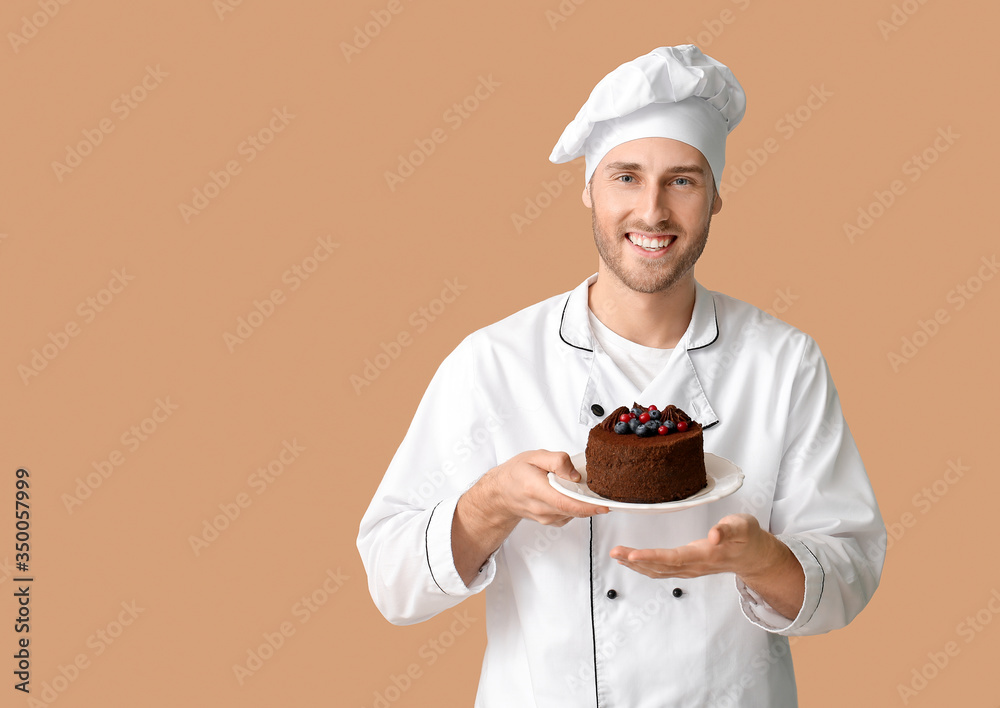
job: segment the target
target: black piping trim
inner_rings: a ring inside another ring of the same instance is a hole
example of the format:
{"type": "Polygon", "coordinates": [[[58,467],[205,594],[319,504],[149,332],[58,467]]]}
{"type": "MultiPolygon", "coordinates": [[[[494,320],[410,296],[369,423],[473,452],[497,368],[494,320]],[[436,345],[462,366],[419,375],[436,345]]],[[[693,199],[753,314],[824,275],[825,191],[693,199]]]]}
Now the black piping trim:
{"type": "Polygon", "coordinates": [[[696,347],[690,348],[686,351],[692,351],[700,349],[708,346],[714,343],[718,339],[720,330],[719,328],[717,310],[717,306],[714,300],[714,295],[713,297],[713,313],[715,321],[716,329],[716,334],[715,338],[711,341],[703,345],[696,347]]]}
{"type": "Polygon", "coordinates": [[[712,423],[706,426],[703,426],[703,431],[706,430],[710,429],[719,424],[720,422],[721,421],[717,420],[712,423]]]}
{"type": "Polygon", "coordinates": [[[599,693],[597,675],[596,633],[596,624],[594,612],[594,583],[593,560],[593,516],[590,520],[590,606],[592,625],[592,633],[595,683],[595,706],[599,707],[599,693]]]}
{"type": "Polygon", "coordinates": [[[821,579],[820,600],[813,612],[814,613],[805,621],[805,625],[809,622],[818,610],[822,599],[823,591],[825,587],[825,570],[815,554],[804,542],[800,541],[801,545],[809,552],[817,563],[822,573],[821,579]]]}
{"type": "Polygon", "coordinates": [[[562,312],[559,329],[559,335],[561,340],[566,344],[572,347],[585,351],[593,353],[593,350],[570,343],[562,336],[562,329],[568,304],[571,296],[568,296],[562,312]]]}
{"type": "Polygon", "coordinates": [[[433,516],[441,502],[437,502],[439,503],[433,508],[426,527],[425,528],[425,556],[430,574],[435,584],[444,594],[448,595],[436,580],[429,558],[429,542],[428,538],[429,534],[429,527],[432,520],[433,516]]]}
{"type": "MultiPolygon", "coordinates": [[[[576,345],[571,343],[564,338],[562,334],[562,329],[568,304],[571,296],[568,296],[563,308],[560,321],[559,332],[560,339],[566,344],[574,348],[593,353],[594,350],[576,345]]],[[[703,345],[688,348],[687,351],[692,351],[707,347],[717,341],[720,331],[718,323],[717,307],[713,299],[713,313],[716,329],[716,335],[711,341],[703,345]]]]}

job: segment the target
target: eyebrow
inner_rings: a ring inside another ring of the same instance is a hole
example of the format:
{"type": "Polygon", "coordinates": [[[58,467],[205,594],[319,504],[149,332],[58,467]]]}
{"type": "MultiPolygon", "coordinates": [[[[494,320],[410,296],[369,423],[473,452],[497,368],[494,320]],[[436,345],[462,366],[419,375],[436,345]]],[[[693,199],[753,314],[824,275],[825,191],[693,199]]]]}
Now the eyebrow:
{"type": "MultiPolygon", "coordinates": [[[[641,163],[633,162],[611,162],[605,168],[605,172],[618,170],[635,171],[641,172],[645,169],[641,163]]],[[[680,165],[669,168],[666,172],[675,173],[693,173],[705,176],[705,171],[700,165],[680,165]]]]}

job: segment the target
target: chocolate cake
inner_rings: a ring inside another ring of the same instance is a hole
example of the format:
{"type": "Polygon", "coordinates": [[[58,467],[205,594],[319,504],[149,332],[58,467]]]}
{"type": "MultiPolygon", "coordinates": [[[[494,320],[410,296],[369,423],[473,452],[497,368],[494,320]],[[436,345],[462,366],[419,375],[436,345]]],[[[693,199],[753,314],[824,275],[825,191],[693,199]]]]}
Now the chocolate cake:
{"type": "Polygon", "coordinates": [[[610,500],[634,503],[657,503],[681,500],[695,494],[708,484],[704,460],[702,426],[672,404],[660,412],[656,406],[644,407],[634,404],[632,408],[619,407],[590,431],[586,451],[587,485],[595,493],[610,500]]]}

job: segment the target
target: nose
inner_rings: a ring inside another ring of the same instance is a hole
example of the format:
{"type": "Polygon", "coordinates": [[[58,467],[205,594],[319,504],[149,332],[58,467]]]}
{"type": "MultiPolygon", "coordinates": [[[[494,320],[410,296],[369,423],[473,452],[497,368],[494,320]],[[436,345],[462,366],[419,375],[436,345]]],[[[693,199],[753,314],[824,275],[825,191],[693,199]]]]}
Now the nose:
{"type": "Polygon", "coordinates": [[[652,228],[656,228],[660,224],[669,221],[670,213],[667,190],[655,183],[651,182],[645,185],[641,194],[636,210],[636,215],[652,228]]]}

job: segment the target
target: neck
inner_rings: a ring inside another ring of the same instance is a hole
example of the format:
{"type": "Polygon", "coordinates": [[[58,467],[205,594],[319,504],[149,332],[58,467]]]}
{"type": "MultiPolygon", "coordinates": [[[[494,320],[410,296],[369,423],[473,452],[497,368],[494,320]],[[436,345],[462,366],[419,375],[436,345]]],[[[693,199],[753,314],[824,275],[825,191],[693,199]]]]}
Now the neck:
{"type": "Polygon", "coordinates": [[[675,347],[690,323],[695,299],[695,283],[692,270],[688,272],[667,291],[652,293],[643,293],[632,290],[606,270],[602,261],[599,267],[598,279],[588,290],[588,303],[591,310],[599,320],[617,334],[643,346],[667,349],[675,347]]]}

